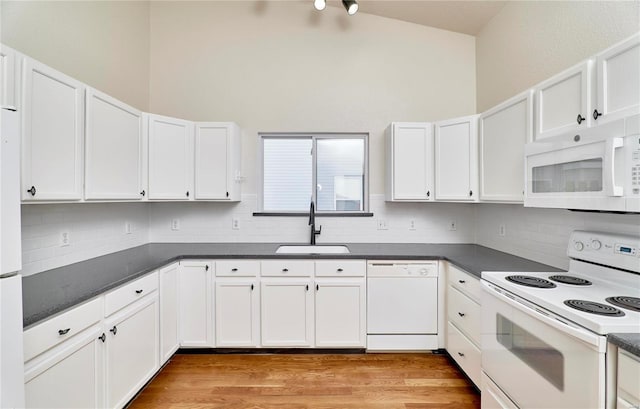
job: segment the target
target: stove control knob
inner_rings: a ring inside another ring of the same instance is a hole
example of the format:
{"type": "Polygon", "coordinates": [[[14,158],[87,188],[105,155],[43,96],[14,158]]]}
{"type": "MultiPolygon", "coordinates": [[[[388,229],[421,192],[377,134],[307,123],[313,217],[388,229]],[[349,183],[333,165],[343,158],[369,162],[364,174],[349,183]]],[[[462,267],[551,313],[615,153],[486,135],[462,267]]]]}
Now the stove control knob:
{"type": "Polygon", "coordinates": [[[591,246],[594,250],[598,250],[602,247],[602,243],[598,240],[592,240],[591,245],[591,246]]]}
{"type": "Polygon", "coordinates": [[[580,251],[582,251],[584,248],[584,244],[580,241],[576,241],[574,244],[574,246],[575,250],[580,251]]]}

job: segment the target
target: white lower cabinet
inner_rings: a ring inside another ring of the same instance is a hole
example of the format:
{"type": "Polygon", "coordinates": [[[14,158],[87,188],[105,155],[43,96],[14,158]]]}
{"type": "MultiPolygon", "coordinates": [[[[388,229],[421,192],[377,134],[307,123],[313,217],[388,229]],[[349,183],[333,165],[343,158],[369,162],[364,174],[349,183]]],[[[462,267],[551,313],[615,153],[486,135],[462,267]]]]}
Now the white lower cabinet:
{"type": "Polygon", "coordinates": [[[255,347],[259,345],[260,317],[260,307],[259,286],[256,279],[218,278],[215,284],[215,329],[217,347],[255,347]]]}
{"type": "Polygon", "coordinates": [[[313,342],[313,292],[311,291],[312,283],[310,279],[298,278],[263,278],[261,285],[261,344],[265,347],[311,347],[313,342]]]}
{"type": "Polygon", "coordinates": [[[631,354],[625,351],[618,349],[617,379],[617,398],[616,403],[618,409],[636,408],[640,407],[640,384],[638,381],[640,378],[640,357],[631,354]]]}
{"type": "Polygon", "coordinates": [[[95,325],[28,362],[25,366],[25,408],[96,408],[102,407],[103,389],[103,360],[104,346],[100,337],[103,331],[101,325],[95,325]]]}
{"type": "Polygon", "coordinates": [[[159,270],[159,293],[160,313],[160,365],[164,364],[173,354],[179,348],[178,319],[178,310],[179,306],[178,289],[178,280],[179,264],[176,263],[159,270]]]}
{"type": "Polygon", "coordinates": [[[345,279],[335,279],[317,280],[315,288],[315,347],[365,347],[366,341],[366,295],[365,282],[364,278],[351,280],[345,279]]]}
{"type": "Polygon", "coordinates": [[[154,374],[159,367],[158,297],[157,291],[134,303],[105,320],[106,346],[105,374],[106,386],[106,408],[122,408],[135,395],[154,374]]]}
{"type": "Polygon", "coordinates": [[[213,327],[213,263],[202,261],[181,261],[178,283],[180,300],[178,317],[179,327],[179,339],[181,347],[210,347],[214,346],[213,327]]]}

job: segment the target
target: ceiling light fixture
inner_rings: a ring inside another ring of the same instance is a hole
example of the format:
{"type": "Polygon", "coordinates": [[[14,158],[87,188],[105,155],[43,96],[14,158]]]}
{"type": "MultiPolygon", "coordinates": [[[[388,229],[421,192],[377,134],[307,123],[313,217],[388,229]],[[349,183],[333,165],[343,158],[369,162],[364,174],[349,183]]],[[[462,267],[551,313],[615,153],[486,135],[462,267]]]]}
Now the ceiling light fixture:
{"type": "Polygon", "coordinates": [[[314,0],[314,5],[315,9],[320,11],[326,8],[326,0],[314,0]]]}
{"type": "Polygon", "coordinates": [[[358,10],[358,4],[356,0],[342,0],[342,3],[346,10],[349,15],[354,15],[358,10]]]}

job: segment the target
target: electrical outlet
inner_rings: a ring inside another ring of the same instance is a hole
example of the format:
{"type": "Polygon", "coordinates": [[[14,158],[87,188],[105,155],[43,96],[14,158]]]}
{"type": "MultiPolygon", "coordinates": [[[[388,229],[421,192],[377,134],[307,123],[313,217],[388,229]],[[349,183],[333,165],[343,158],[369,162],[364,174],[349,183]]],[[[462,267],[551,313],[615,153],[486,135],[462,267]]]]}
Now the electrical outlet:
{"type": "Polygon", "coordinates": [[[60,246],[62,247],[69,246],[70,244],[70,232],[65,230],[60,233],[60,246]]]}
{"type": "Polygon", "coordinates": [[[124,230],[125,234],[131,234],[132,232],[132,226],[130,222],[125,222],[124,230]]]}
{"type": "Polygon", "coordinates": [[[456,231],[457,229],[457,221],[455,220],[451,220],[449,224],[449,230],[452,231],[456,231]]]}
{"type": "Polygon", "coordinates": [[[173,219],[171,223],[171,230],[176,231],[180,230],[180,220],[178,219],[173,219]]]}
{"type": "Polygon", "coordinates": [[[416,224],[415,220],[411,219],[409,222],[409,230],[416,230],[416,224]]]}
{"type": "Polygon", "coordinates": [[[239,220],[240,219],[234,218],[232,220],[232,229],[234,230],[238,230],[240,229],[240,225],[239,220]]]}
{"type": "Polygon", "coordinates": [[[388,228],[387,221],[384,219],[378,219],[377,222],[377,229],[380,230],[388,230],[388,228]]]}
{"type": "Polygon", "coordinates": [[[499,230],[498,232],[499,236],[503,236],[502,237],[506,236],[506,228],[505,224],[500,224],[499,226],[499,230]]]}

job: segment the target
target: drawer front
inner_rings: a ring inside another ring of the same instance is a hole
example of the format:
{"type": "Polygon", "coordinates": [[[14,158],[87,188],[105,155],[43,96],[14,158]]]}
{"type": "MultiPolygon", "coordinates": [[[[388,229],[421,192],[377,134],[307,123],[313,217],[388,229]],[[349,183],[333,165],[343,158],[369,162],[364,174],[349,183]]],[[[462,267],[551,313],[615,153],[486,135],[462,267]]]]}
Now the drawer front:
{"type": "Polygon", "coordinates": [[[447,349],[449,353],[458,364],[475,384],[480,388],[481,372],[481,353],[479,349],[473,345],[473,343],[454,327],[451,322],[448,322],[447,343],[447,349]]]}
{"type": "Polygon", "coordinates": [[[461,291],[479,304],[481,296],[481,285],[479,279],[457,268],[449,263],[448,266],[448,279],[449,283],[461,291]]]}
{"type": "Polygon", "coordinates": [[[121,309],[135,301],[149,294],[158,289],[158,273],[154,272],[125,285],[106,294],[105,299],[105,316],[109,316],[115,312],[121,309]]]}
{"type": "Polygon", "coordinates": [[[452,322],[477,345],[480,345],[481,317],[480,305],[452,286],[448,286],[447,301],[447,308],[449,320],[452,322]]]}
{"type": "Polygon", "coordinates": [[[216,276],[229,277],[235,276],[240,277],[255,277],[259,275],[260,271],[260,261],[256,260],[223,260],[221,261],[216,261],[216,269],[215,267],[216,276]]]}
{"type": "Polygon", "coordinates": [[[366,261],[362,260],[320,260],[315,262],[315,275],[321,277],[364,277],[366,273],[366,261]]]}
{"type": "Polygon", "coordinates": [[[310,277],[314,272],[314,260],[263,260],[261,263],[262,276],[283,277],[291,276],[294,277],[310,277]]]}
{"type": "Polygon", "coordinates": [[[618,377],[617,381],[618,385],[618,389],[624,399],[634,404],[640,404],[640,382],[638,381],[640,378],[640,359],[630,355],[625,352],[620,350],[618,356],[618,377]]]}
{"type": "Polygon", "coordinates": [[[42,323],[26,330],[24,333],[24,350],[25,362],[31,359],[62,342],[101,320],[103,316],[103,298],[100,297],[76,307],[71,310],[49,319],[42,323]]]}

